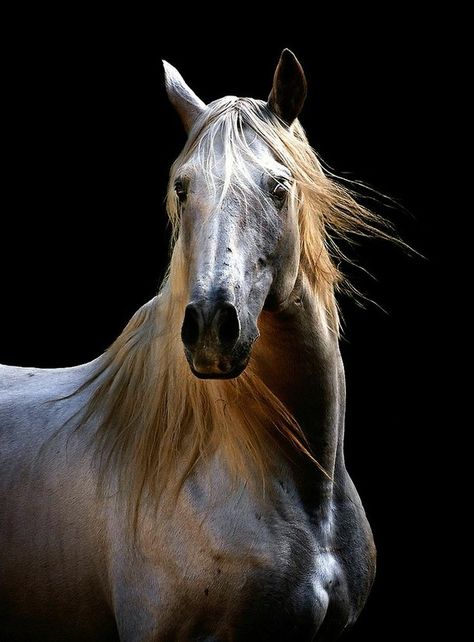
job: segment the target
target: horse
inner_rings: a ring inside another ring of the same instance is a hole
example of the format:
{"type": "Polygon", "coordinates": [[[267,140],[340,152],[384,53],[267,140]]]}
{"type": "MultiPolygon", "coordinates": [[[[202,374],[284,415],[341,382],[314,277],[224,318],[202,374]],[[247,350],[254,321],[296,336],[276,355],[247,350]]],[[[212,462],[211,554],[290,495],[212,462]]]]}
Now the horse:
{"type": "Polygon", "coordinates": [[[187,132],[187,143],[170,169],[167,208],[172,227],[172,251],[169,268],[157,295],[138,310],[111,347],[94,361],[70,368],[46,369],[0,366],[0,497],[1,505],[0,636],[2,640],[241,641],[333,641],[354,624],[368,597],[375,576],[375,550],[371,529],[344,460],[345,375],[339,348],[340,327],[336,293],[343,284],[334,237],[376,232],[378,217],[364,208],[349,190],[324,169],[310,145],[298,119],[308,90],[302,66],[290,50],[282,51],[267,101],[227,96],[205,105],[173,66],[164,61],[165,89],[187,132]]]}

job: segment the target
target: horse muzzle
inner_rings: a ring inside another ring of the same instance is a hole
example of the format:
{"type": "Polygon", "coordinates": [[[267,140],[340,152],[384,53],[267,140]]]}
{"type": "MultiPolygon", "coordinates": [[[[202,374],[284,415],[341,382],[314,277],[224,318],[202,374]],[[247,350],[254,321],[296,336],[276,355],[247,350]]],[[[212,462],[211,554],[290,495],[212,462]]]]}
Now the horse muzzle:
{"type": "Polygon", "coordinates": [[[187,359],[193,374],[199,378],[208,379],[227,379],[236,377],[241,374],[247,365],[249,360],[251,346],[257,335],[251,341],[244,339],[239,314],[233,303],[225,300],[209,301],[208,300],[190,302],[186,307],[181,333],[187,359]]]}

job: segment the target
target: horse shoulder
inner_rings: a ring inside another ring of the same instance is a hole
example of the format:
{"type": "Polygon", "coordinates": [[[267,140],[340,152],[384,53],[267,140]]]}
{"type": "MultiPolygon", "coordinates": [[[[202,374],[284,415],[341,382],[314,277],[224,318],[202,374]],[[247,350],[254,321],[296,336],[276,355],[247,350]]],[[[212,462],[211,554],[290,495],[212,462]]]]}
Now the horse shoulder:
{"type": "Polygon", "coordinates": [[[25,484],[27,479],[43,480],[51,488],[60,484],[65,489],[72,482],[72,468],[89,467],[90,457],[86,457],[87,430],[75,430],[74,422],[70,421],[83,406],[85,392],[71,395],[85,382],[91,371],[90,364],[73,368],[53,369],[23,368],[0,365],[0,484],[10,484],[11,489],[25,484]]]}
{"type": "MultiPolygon", "coordinates": [[[[86,447],[87,435],[64,422],[77,408],[80,400],[74,398],[59,400],[79,386],[89,368],[83,367],[53,370],[2,367],[0,371],[0,512],[2,516],[0,534],[0,603],[5,597],[9,605],[6,621],[2,620],[0,626],[8,626],[9,618],[30,627],[27,618],[38,612],[47,614],[55,629],[68,632],[72,621],[77,621],[75,610],[90,614],[90,621],[108,630],[114,627],[107,603],[107,526],[102,508],[96,497],[97,484],[91,457],[86,447]]],[[[97,639],[94,632],[82,629],[78,639],[97,639]]]]}

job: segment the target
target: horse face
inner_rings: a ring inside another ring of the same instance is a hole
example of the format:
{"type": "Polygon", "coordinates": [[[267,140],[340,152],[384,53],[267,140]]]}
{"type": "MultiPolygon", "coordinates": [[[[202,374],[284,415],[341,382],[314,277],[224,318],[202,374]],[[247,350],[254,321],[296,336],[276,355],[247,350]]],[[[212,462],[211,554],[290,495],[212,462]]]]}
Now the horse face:
{"type": "Polygon", "coordinates": [[[293,289],[299,266],[299,236],[292,179],[287,169],[276,161],[263,143],[248,131],[246,138],[255,161],[253,167],[248,157],[245,172],[245,185],[239,170],[226,176],[225,142],[214,139],[213,185],[199,164],[190,162],[182,168],[175,181],[175,190],[181,202],[180,244],[187,263],[189,296],[182,327],[182,337],[187,358],[194,374],[199,377],[234,377],[240,374],[248,363],[252,345],[258,336],[257,319],[263,307],[276,307],[282,305],[293,289]]]}
{"type": "MultiPolygon", "coordinates": [[[[180,218],[179,246],[186,264],[188,294],[181,334],[187,359],[193,373],[199,378],[230,378],[238,376],[248,364],[252,346],[258,336],[258,317],[264,306],[270,309],[282,307],[294,288],[299,268],[299,230],[297,218],[296,191],[290,171],[278,160],[278,155],[258,132],[258,125],[251,127],[240,120],[238,103],[248,99],[225,98],[222,118],[206,119],[206,107],[189,88],[176,70],[165,64],[168,93],[187,130],[191,132],[183,162],[176,165],[172,173],[173,187],[180,218]]],[[[297,115],[304,99],[306,87],[301,68],[293,55],[288,52],[283,54],[278,65],[268,103],[261,103],[262,119],[276,116],[289,126],[297,115]]]]}

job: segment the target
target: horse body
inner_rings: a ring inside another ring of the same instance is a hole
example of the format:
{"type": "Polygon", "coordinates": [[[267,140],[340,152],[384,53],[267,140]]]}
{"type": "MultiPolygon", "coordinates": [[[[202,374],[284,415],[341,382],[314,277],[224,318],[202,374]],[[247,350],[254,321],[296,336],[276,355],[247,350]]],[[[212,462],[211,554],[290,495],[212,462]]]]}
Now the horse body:
{"type": "Polygon", "coordinates": [[[100,502],[97,497],[97,470],[88,447],[89,431],[64,430],[56,434],[58,425],[86,401],[81,396],[45,404],[75,390],[89,377],[93,364],[60,370],[4,368],[2,372],[2,503],[2,544],[3,558],[1,600],[9,639],[22,639],[16,628],[21,619],[23,639],[33,639],[40,631],[44,639],[119,639],[129,640],[256,639],[311,639],[321,625],[333,635],[355,619],[371,585],[373,569],[372,539],[360,502],[343,467],[340,436],[343,427],[344,377],[336,340],[323,332],[316,309],[310,318],[305,308],[311,301],[302,297],[279,319],[264,313],[255,364],[290,407],[319,445],[318,451],[335,470],[335,485],[317,471],[295,469],[281,456],[278,475],[271,479],[273,502],[269,502],[245,488],[232,489],[217,451],[202,476],[197,473],[188,479],[173,512],[147,519],[143,527],[139,554],[126,544],[125,509],[113,494],[100,502]],[[314,336],[308,341],[307,328],[312,324],[314,336]],[[296,346],[299,357],[296,365],[292,357],[296,346]],[[275,354],[275,338],[281,354],[275,354]]]}
{"type": "MultiPolygon", "coordinates": [[[[256,102],[229,101],[208,109],[172,71],[170,96],[187,127],[195,127],[193,138],[174,168],[171,183],[181,203],[180,235],[174,249],[170,273],[160,295],[141,308],[112,347],[95,361],[72,369],[46,370],[1,367],[0,410],[0,638],[12,640],[83,640],[168,641],[334,640],[355,621],[367,598],[374,577],[375,554],[371,532],[358,495],[346,471],[343,455],[345,383],[337,336],[337,317],[331,287],[319,288],[308,268],[318,240],[295,214],[298,204],[290,183],[293,178],[275,152],[278,143],[263,145],[258,136],[262,106],[256,102]],[[216,153],[206,170],[219,187],[239,178],[228,159],[226,140],[227,133],[254,164],[251,175],[240,175],[245,200],[199,183],[195,153],[216,153]],[[200,127],[209,133],[209,149],[203,146],[200,127]]],[[[295,96],[304,99],[305,85],[295,89],[288,107],[281,98],[277,75],[268,105],[287,123],[294,118],[295,96]]],[[[329,267],[321,244],[317,265],[329,267]]],[[[282,137],[291,136],[274,120],[270,121],[282,137]]]]}

